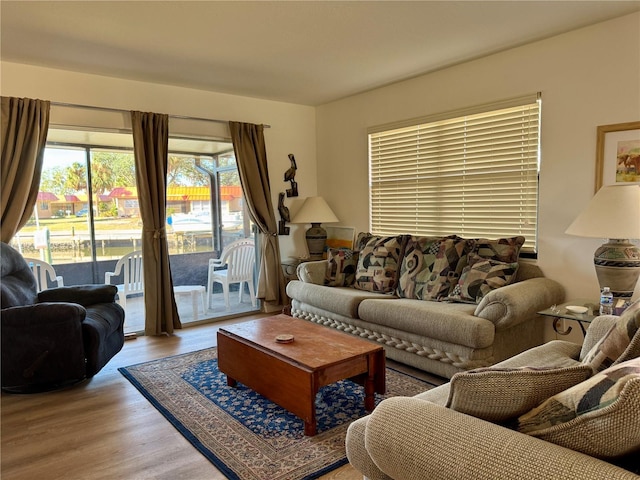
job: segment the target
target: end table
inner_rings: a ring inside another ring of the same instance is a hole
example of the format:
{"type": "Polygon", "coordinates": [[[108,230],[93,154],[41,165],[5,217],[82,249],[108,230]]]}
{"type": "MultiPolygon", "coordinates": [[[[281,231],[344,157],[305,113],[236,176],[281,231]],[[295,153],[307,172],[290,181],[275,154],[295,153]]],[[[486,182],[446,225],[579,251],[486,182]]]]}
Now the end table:
{"type": "Polygon", "coordinates": [[[553,330],[560,335],[568,335],[572,330],[571,325],[565,329],[559,329],[559,322],[562,320],[572,320],[578,322],[584,336],[586,333],[585,324],[587,325],[595,318],[599,315],[599,304],[587,299],[575,299],[558,305],[554,305],[549,308],[536,313],[540,315],[553,318],[553,330]],[[566,306],[578,306],[587,308],[586,313],[575,313],[567,310],[566,306]]]}

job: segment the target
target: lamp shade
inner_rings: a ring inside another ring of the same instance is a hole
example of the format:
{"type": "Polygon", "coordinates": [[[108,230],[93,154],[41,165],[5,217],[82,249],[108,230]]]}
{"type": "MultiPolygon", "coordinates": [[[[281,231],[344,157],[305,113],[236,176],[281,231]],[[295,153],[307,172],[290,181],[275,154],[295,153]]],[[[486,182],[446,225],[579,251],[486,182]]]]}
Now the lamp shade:
{"type": "Polygon", "coordinates": [[[586,237],[624,239],[640,239],[640,185],[612,185],[602,187],[591,200],[585,209],[566,230],[567,234],[586,237]]]}
{"type": "Polygon", "coordinates": [[[315,196],[306,198],[302,206],[291,221],[291,223],[301,224],[312,223],[326,223],[339,222],[338,218],[335,215],[324,199],[319,196],[315,196]]]}

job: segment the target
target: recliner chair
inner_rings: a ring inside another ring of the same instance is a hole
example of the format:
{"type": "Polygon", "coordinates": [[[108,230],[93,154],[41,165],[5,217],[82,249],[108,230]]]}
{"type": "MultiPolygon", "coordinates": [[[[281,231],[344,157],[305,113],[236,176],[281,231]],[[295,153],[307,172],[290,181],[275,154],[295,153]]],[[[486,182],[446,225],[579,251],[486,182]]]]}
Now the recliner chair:
{"type": "Polygon", "coordinates": [[[0,242],[0,260],[1,386],[4,391],[16,393],[30,393],[61,388],[91,377],[98,373],[114,355],[120,351],[124,343],[124,309],[114,301],[118,287],[107,285],[85,285],[54,288],[38,292],[36,280],[29,266],[21,254],[4,242],[0,242]]]}

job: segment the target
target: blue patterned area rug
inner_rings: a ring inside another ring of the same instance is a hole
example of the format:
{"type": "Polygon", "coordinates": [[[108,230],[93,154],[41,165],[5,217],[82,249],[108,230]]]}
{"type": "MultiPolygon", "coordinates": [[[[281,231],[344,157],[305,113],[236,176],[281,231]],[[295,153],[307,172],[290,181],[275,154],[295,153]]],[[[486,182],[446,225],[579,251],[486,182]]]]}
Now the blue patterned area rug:
{"type": "MultiPolygon", "coordinates": [[[[239,383],[237,388],[228,387],[225,375],[218,371],[216,347],[118,369],[167,419],[188,440],[228,478],[242,480],[286,480],[313,479],[347,463],[344,443],[347,427],[354,420],[364,415],[364,392],[361,386],[347,380],[322,388],[316,399],[318,435],[305,438],[303,421],[239,383]]],[[[387,394],[376,397],[376,403],[389,396],[412,396],[435,386],[403,373],[387,368],[387,394]]]]}

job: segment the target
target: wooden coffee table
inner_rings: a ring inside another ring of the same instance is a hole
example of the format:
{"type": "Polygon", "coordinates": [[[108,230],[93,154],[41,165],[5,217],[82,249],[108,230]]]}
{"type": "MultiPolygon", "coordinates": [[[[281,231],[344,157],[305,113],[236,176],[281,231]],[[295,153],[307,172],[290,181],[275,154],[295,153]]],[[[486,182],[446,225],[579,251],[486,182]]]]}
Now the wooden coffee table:
{"type": "Polygon", "coordinates": [[[263,319],[221,327],[217,333],[219,370],[227,375],[228,385],[233,386],[240,382],[304,420],[304,435],[313,436],[317,432],[315,405],[315,397],[320,388],[343,379],[351,379],[363,385],[365,390],[365,409],[371,412],[374,408],[374,393],[385,393],[385,356],[383,347],[351,335],[307,321],[283,315],[279,315],[263,319]],[[292,343],[277,343],[276,337],[284,334],[294,335],[292,343]]]}

